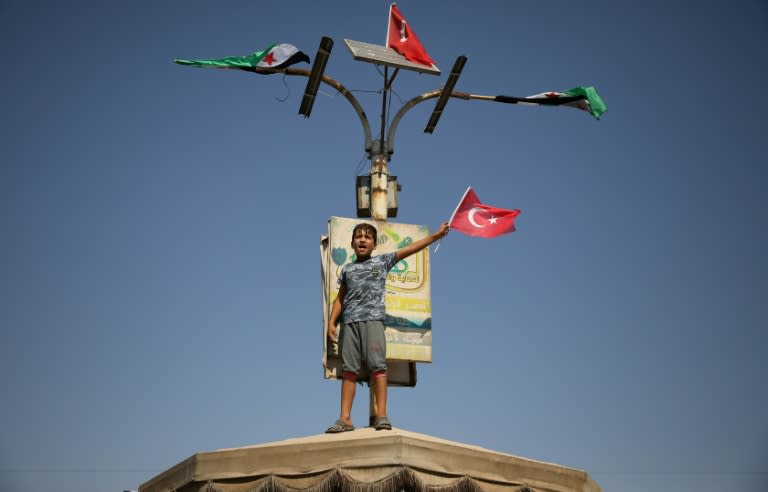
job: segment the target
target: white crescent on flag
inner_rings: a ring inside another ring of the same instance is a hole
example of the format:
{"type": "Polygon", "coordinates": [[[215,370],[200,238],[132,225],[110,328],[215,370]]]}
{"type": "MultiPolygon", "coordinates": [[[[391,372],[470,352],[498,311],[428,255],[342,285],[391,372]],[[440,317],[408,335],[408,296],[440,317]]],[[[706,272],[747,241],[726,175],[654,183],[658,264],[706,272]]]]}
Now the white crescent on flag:
{"type": "Polygon", "coordinates": [[[476,208],[471,208],[468,213],[467,218],[471,225],[477,228],[482,228],[486,226],[480,224],[476,221],[474,216],[478,211],[482,211],[482,209],[476,208]]]}
{"type": "Polygon", "coordinates": [[[468,235],[489,238],[496,237],[503,234],[515,231],[515,219],[520,213],[520,209],[504,209],[485,204],[481,202],[472,188],[468,187],[449,220],[449,226],[454,230],[468,235]]]}

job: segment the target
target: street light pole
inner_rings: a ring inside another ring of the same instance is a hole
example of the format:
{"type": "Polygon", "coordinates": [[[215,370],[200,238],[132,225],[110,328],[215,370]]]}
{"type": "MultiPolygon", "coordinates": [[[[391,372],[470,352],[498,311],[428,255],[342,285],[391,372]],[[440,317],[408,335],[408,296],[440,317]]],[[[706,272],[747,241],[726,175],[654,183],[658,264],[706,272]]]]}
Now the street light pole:
{"type": "MultiPolygon", "coordinates": [[[[290,76],[305,76],[309,78],[298,114],[309,117],[321,82],[331,86],[344,96],[355,110],[363,126],[364,138],[364,148],[371,163],[365,191],[357,190],[358,198],[367,193],[367,204],[358,205],[358,217],[369,217],[377,221],[386,221],[388,217],[395,217],[397,212],[396,195],[399,188],[396,179],[390,180],[388,164],[394,149],[394,137],[397,126],[406,111],[419,103],[434,97],[440,96],[438,102],[425,132],[431,133],[438,120],[456,82],[466,60],[463,55],[458,58],[444,88],[416,97],[398,111],[397,115],[387,130],[388,105],[387,100],[389,90],[401,67],[394,65],[394,71],[390,79],[389,74],[389,66],[384,62],[384,83],[382,93],[382,104],[380,138],[372,142],[370,125],[363,109],[353,94],[337,81],[323,73],[333,46],[333,40],[323,36],[311,71],[289,67],[280,69],[258,68],[251,69],[257,73],[283,73],[290,76]],[[390,208],[390,198],[394,206],[390,208]],[[393,181],[391,190],[389,181],[393,181]]],[[[351,41],[346,40],[349,47],[351,41]]]]}

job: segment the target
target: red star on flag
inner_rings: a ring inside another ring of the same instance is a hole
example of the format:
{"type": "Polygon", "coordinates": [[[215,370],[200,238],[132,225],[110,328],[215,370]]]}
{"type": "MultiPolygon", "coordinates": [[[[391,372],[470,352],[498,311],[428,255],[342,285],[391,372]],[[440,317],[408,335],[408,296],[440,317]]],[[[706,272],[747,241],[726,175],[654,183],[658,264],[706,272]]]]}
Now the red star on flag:
{"type": "Polygon", "coordinates": [[[262,62],[265,63],[270,66],[276,62],[276,60],[273,52],[272,51],[262,59],[262,62]]]}

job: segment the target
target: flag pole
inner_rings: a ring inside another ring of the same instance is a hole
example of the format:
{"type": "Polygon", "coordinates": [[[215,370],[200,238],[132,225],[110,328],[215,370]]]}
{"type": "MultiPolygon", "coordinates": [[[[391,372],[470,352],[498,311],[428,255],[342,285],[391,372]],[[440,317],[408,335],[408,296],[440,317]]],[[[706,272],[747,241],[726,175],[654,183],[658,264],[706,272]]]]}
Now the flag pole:
{"type": "Polygon", "coordinates": [[[388,80],[388,66],[384,64],[384,83],[382,93],[382,102],[381,125],[380,137],[381,147],[381,151],[384,152],[384,145],[386,118],[387,108],[386,101],[388,89],[387,78],[388,80]]]}
{"type": "Polygon", "coordinates": [[[467,195],[471,190],[471,186],[468,186],[450,217],[449,222],[448,220],[449,228],[452,223],[454,219],[457,212],[464,201],[467,195]]]}
{"type": "MultiPolygon", "coordinates": [[[[382,93],[382,107],[381,122],[380,143],[382,154],[385,149],[385,134],[387,107],[386,100],[389,87],[391,83],[388,80],[388,65],[384,64],[384,83],[382,93]]],[[[396,4],[392,2],[389,7],[385,37],[385,47],[390,48],[389,43],[389,34],[392,12],[392,6],[396,4]]],[[[393,79],[397,75],[397,71],[394,72],[393,79]]]]}
{"type": "MultiPolygon", "coordinates": [[[[463,203],[467,195],[471,190],[471,186],[468,186],[454,210],[450,217],[448,222],[449,229],[454,219],[456,214],[463,203]]],[[[442,239],[440,239],[437,243],[435,247],[434,252],[436,255],[439,250],[442,239]]]]}

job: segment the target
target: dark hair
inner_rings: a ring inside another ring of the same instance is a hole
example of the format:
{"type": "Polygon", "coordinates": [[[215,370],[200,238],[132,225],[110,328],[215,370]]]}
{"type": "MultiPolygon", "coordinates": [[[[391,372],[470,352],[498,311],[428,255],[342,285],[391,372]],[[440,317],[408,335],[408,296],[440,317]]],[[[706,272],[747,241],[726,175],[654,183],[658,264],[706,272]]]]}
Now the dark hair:
{"type": "Polygon", "coordinates": [[[377,229],[372,225],[368,223],[358,223],[354,228],[352,232],[352,241],[359,230],[360,231],[369,232],[373,238],[375,246],[377,243],[377,229]]]}

